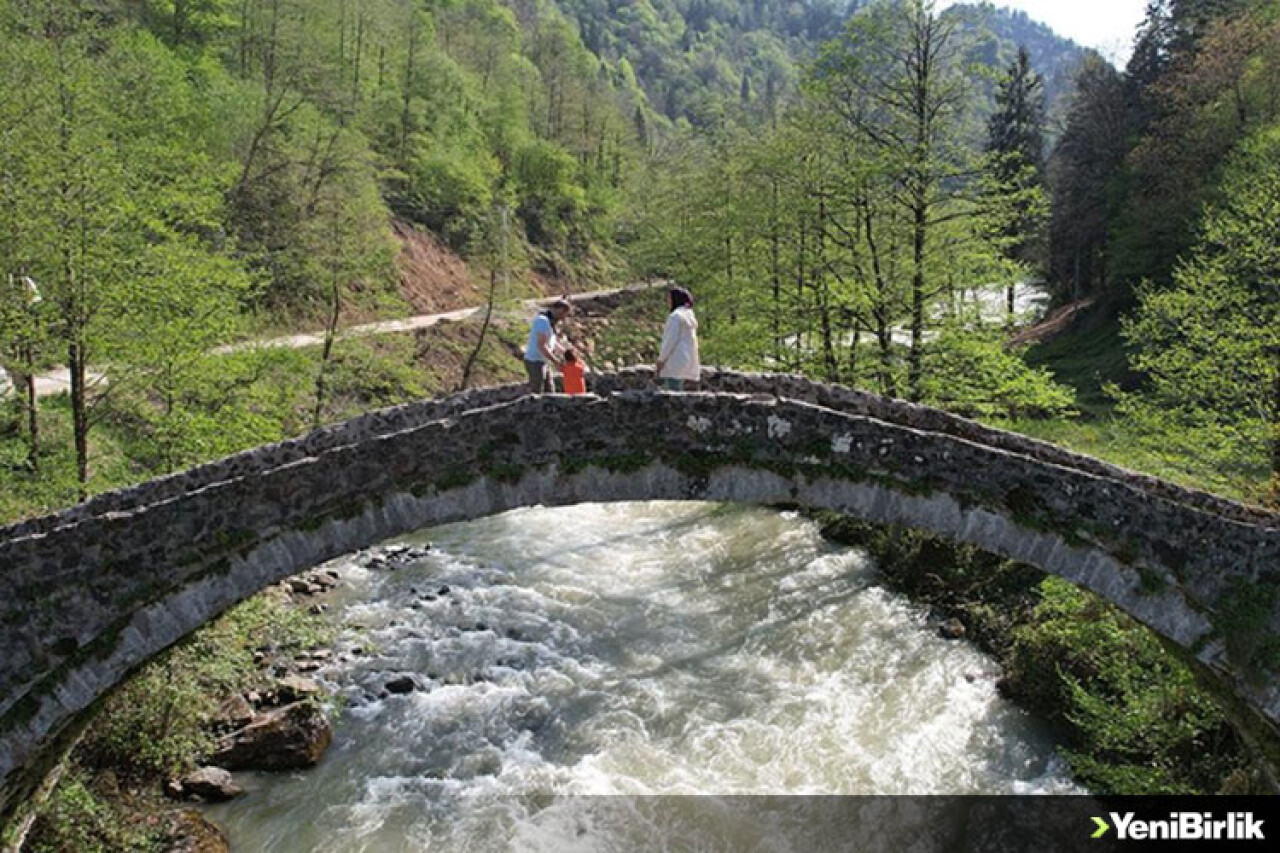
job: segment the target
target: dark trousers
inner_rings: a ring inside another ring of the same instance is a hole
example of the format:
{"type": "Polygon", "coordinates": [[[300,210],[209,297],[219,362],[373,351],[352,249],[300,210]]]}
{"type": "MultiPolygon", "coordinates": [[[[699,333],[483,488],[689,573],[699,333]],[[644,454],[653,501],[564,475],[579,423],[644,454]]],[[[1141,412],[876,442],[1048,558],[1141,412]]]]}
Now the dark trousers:
{"type": "Polygon", "coordinates": [[[546,362],[540,361],[535,362],[525,359],[524,363],[528,376],[529,387],[532,393],[553,393],[555,389],[553,378],[546,362]]]}

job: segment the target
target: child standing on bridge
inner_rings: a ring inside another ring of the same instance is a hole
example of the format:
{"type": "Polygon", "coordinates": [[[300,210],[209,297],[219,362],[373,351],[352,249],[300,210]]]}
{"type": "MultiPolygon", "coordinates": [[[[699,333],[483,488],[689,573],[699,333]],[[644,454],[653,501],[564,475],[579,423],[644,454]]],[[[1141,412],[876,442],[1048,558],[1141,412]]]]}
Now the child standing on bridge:
{"type": "Polygon", "coordinates": [[[562,365],[561,364],[563,393],[570,395],[585,394],[586,390],[585,376],[586,366],[584,362],[580,360],[574,349],[567,349],[564,353],[562,365]]]}

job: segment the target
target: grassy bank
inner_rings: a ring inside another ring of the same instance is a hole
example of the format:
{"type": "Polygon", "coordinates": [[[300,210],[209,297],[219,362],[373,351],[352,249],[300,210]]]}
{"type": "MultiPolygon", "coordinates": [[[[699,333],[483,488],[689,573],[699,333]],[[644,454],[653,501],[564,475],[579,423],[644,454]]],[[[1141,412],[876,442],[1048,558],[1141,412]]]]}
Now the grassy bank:
{"type": "Polygon", "coordinates": [[[1071,417],[1046,419],[1025,418],[992,421],[993,425],[1064,446],[1127,468],[1238,500],[1257,503],[1266,498],[1268,474],[1265,459],[1245,460],[1223,454],[1212,438],[1182,431],[1171,432],[1168,425],[1143,424],[1125,415],[1116,397],[1139,388],[1141,378],[1131,371],[1121,330],[1121,307],[1106,303],[1093,307],[1061,335],[1027,350],[1024,358],[1031,366],[1048,369],[1057,381],[1074,389],[1079,413],[1071,417]]]}
{"type": "Polygon", "coordinates": [[[129,680],[94,706],[85,730],[60,769],[61,777],[39,809],[22,849],[31,853],[112,853],[125,850],[140,853],[178,849],[214,850],[218,847],[183,847],[188,841],[214,845],[220,834],[189,808],[162,797],[164,783],[191,770],[213,750],[218,736],[211,724],[228,698],[273,689],[276,669],[298,654],[332,644],[332,629],[318,617],[291,602],[278,588],[250,599],[141,667],[129,680]]]}

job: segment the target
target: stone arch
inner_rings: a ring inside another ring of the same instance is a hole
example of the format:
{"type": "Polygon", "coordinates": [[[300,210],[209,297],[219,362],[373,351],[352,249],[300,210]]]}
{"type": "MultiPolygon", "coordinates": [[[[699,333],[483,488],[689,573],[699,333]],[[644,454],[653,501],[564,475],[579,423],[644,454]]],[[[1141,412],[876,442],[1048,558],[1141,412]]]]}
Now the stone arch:
{"type": "Polygon", "coordinates": [[[0,542],[0,815],[20,799],[42,746],[135,666],[264,586],[329,559],[422,527],[485,516],[522,506],[661,499],[698,499],[769,505],[782,503],[839,511],[865,520],[915,527],[1033,565],[1092,589],[1203,661],[1271,727],[1280,721],[1280,682],[1255,653],[1273,647],[1280,629],[1275,591],[1280,564],[1280,523],[1266,513],[1146,477],[929,409],[798,379],[712,372],[706,394],[669,394],[635,390],[647,380],[636,371],[599,380],[597,397],[527,397],[515,386],[389,410],[90,502],[65,513],[8,528],[0,542]],[[1266,606],[1256,625],[1232,625],[1234,609],[1261,600],[1266,606]]]}

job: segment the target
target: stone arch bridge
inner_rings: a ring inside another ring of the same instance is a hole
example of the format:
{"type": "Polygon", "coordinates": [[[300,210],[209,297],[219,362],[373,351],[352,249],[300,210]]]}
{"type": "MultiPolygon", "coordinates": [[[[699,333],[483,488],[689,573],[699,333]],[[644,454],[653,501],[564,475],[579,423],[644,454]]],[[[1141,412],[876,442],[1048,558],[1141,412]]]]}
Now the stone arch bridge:
{"type": "Polygon", "coordinates": [[[1268,728],[1280,726],[1280,516],[1121,470],[1093,459],[923,407],[792,377],[708,371],[701,394],[654,393],[646,370],[596,377],[594,397],[526,396],[518,385],[478,391],[387,410],[93,500],[59,514],[0,529],[0,819],[28,793],[54,743],[76,717],[137,665],[261,588],[331,558],[425,526],[483,516],[526,505],[659,499],[697,499],[830,509],[871,521],[915,527],[1037,566],[1099,593],[1198,659],[1268,728]]]}

